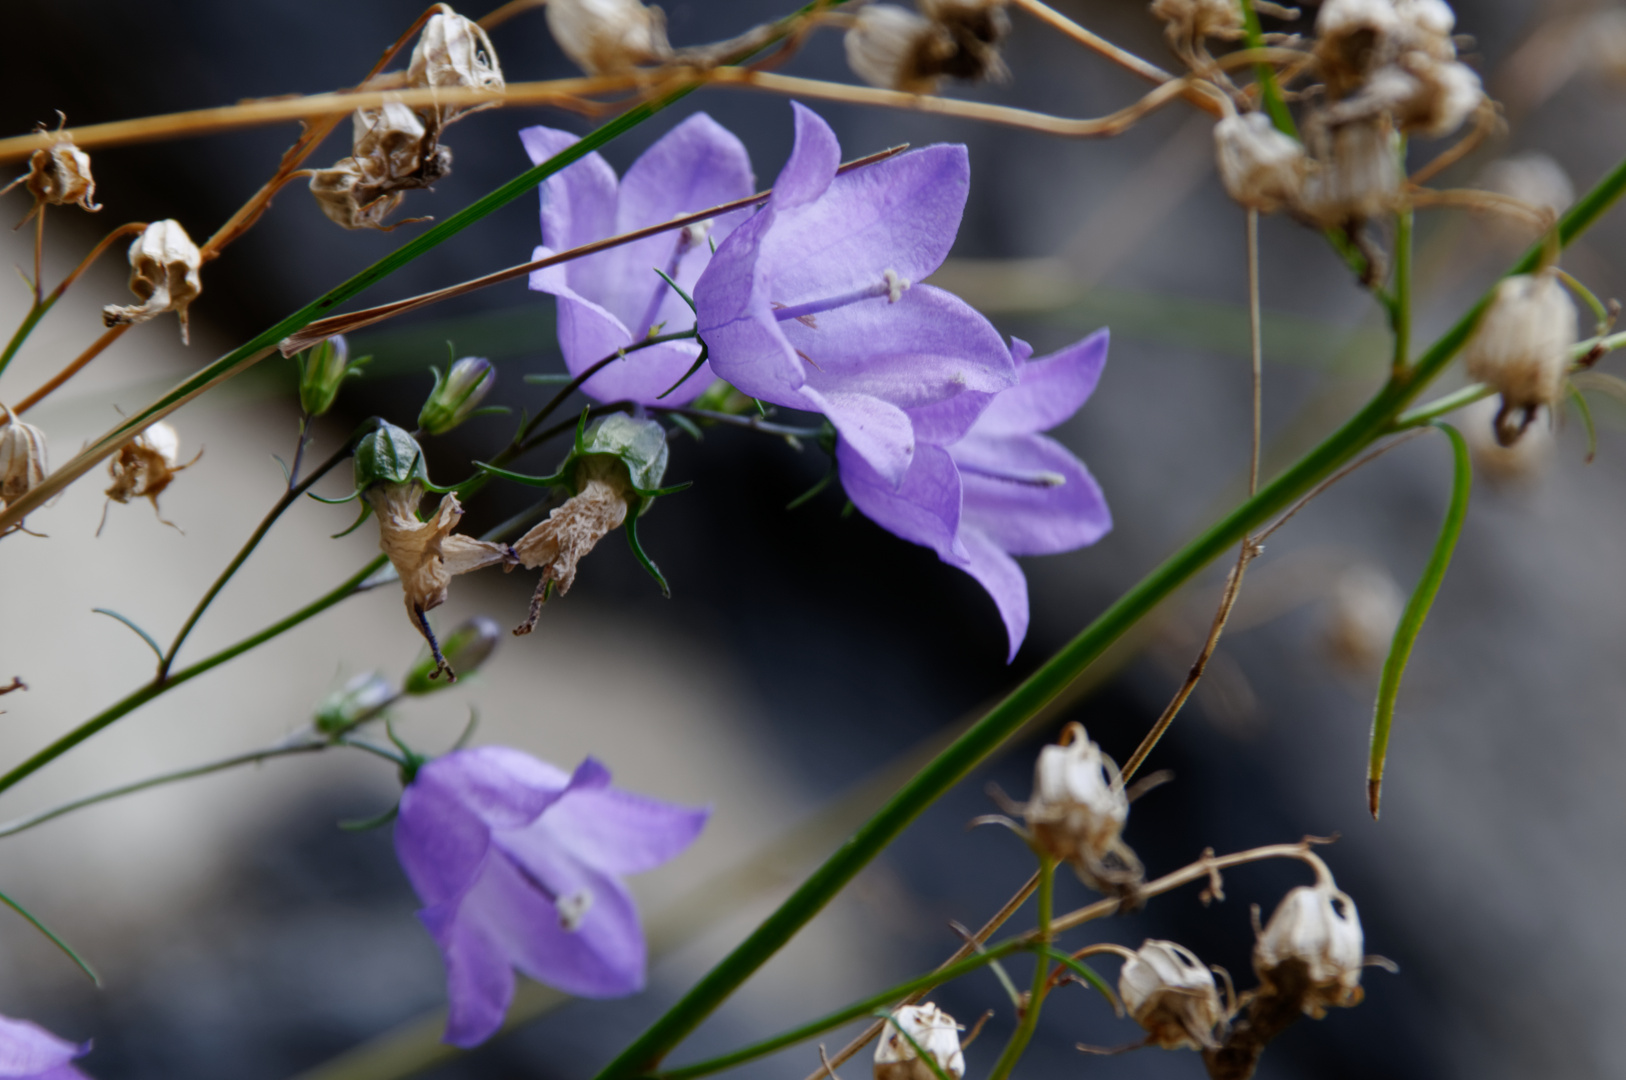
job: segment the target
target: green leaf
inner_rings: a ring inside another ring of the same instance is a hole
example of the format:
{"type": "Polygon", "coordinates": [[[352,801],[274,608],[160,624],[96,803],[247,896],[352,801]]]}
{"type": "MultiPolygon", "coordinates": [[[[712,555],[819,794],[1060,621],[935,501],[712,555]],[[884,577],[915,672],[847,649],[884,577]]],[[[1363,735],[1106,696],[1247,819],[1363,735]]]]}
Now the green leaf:
{"type": "Polygon", "coordinates": [[[1449,565],[1466,516],[1471,486],[1471,463],[1467,445],[1459,431],[1447,424],[1437,422],[1436,426],[1448,436],[1453,451],[1454,473],[1450,503],[1428,563],[1403,612],[1382,670],[1371,735],[1368,771],[1368,800],[1373,819],[1378,817],[1382,778],[1400,682],[1413,647],[1449,565]]]}
{"type": "Polygon", "coordinates": [[[150,647],[162,663],[164,654],[162,649],[151,635],[129,618],[113,610],[102,608],[93,608],[92,611],[111,617],[122,623],[137,634],[150,647]]]}

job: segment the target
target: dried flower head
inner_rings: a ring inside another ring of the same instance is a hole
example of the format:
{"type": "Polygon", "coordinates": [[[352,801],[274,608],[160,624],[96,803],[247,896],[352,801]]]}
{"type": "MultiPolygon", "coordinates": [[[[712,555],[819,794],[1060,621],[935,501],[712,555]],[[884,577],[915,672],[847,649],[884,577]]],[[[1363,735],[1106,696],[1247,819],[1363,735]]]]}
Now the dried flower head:
{"type": "MultiPolygon", "coordinates": [[[[1551,156],[1539,151],[1527,151],[1493,161],[1478,176],[1478,186],[1516,199],[1528,205],[1556,213],[1564,211],[1574,202],[1575,192],[1573,183],[1562,166],[1551,156]]],[[[1495,220],[1503,220],[1499,214],[1495,220]]]]}
{"type": "Polygon", "coordinates": [[[1396,132],[1387,113],[1329,128],[1317,123],[1306,123],[1306,137],[1312,156],[1298,209],[1321,226],[1345,226],[1378,216],[1393,208],[1400,194],[1402,175],[1396,132]]]}
{"type": "Polygon", "coordinates": [[[1336,101],[1358,89],[1380,66],[1392,58],[1402,23],[1392,0],[1326,0],[1319,9],[1315,25],[1316,40],[1314,50],[1320,73],[1331,97],[1336,101]]]}
{"type": "Polygon", "coordinates": [[[1392,576],[1377,567],[1358,563],[1339,574],[1328,593],[1323,641],[1331,660],[1352,673],[1367,674],[1382,664],[1390,649],[1395,630],[1403,613],[1405,598],[1392,576]]]}
{"type": "Polygon", "coordinates": [[[615,74],[625,72],[641,64],[661,63],[673,55],[666,34],[664,14],[659,7],[645,5],[636,0],[552,0],[544,7],[548,27],[556,41],[569,58],[589,74],[615,74]]]}
{"type": "Polygon", "coordinates": [[[1578,337],[1577,312],[1554,268],[1532,274],[1515,275],[1502,279],[1463,354],[1469,377],[1493,386],[1502,396],[1494,427],[1499,443],[1510,447],[1523,433],[1543,406],[1550,409],[1563,392],[1572,348],[1578,337]]]}
{"type": "Polygon", "coordinates": [[[1295,139],[1275,129],[1268,116],[1261,111],[1223,118],[1214,128],[1217,168],[1228,194],[1241,205],[1267,213],[1299,201],[1307,166],[1307,159],[1303,146],[1295,139]]]}
{"type": "Polygon", "coordinates": [[[396,226],[384,222],[399,205],[406,190],[427,188],[451,171],[451,150],[437,143],[437,128],[426,124],[421,114],[397,101],[386,101],[379,108],[359,109],[353,116],[353,153],[330,168],[313,171],[309,187],[325,215],[347,229],[370,228],[386,231],[396,226]]]}
{"type": "Polygon", "coordinates": [[[1302,993],[1302,1012],[1319,1019],[1329,1006],[1350,1007],[1362,1001],[1361,972],[1365,962],[1363,932],[1353,900],[1336,888],[1329,874],[1315,885],[1294,888],[1283,898],[1256,942],[1253,957],[1254,968],[1265,988],[1276,993],[1302,993]]]}
{"type": "MultiPolygon", "coordinates": [[[[110,459],[109,472],[113,482],[105,494],[110,501],[126,504],[134,498],[145,497],[151,502],[159,521],[180,531],[179,526],[162,518],[157,498],[170,484],[176,474],[194,464],[202,455],[202,449],[190,462],[179,464],[179,437],[174,428],[166,422],[160,421],[152,424],[125,445],[110,459]]],[[[104,506],[103,525],[107,515],[104,506]]]]}
{"type": "Polygon", "coordinates": [[[958,1032],[962,1029],[952,1017],[929,1001],[918,1005],[906,1005],[895,1010],[889,1018],[874,1054],[874,1080],[936,1080],[936,1074],[921,1058],[916,1046],[930,1056],[946,1076],[958,1080],[965,1074],[965,1064],[958,1032]]]}
{"type": "Polygon", "coordinates": [[[997,50],[1009,33],[1010,25],[1006,7],[1007,0],[916,0],[920,12],[948,34],[956,50],[942,62],[942,74],[967,81],[1002,80],[1008,78],[1009,72],[997,50]]]}
{"type": "Polygon", "coordinates": [[[1149,13],[1164,24],[1165,35],[1172,49],[1181,57],[1195,56],[1209,38],[1227,41],[1237,40],[1243,35],[1242,7],[1231,0],[1152,0],[1149,13]]]}
{"type": "MultiPolygon", "coordinates": [[[[408,73],[408,85],[413,88],[462,88],[500,91],[506,86],[495,51],[484,29],[466,17],[448,11],[432,16],[423,29],[412,53],[408,73]]],[[[443,105],[433,112],[434,126],[442,128],[466,113],[491,106],[483,105],[443,105]]]]}
{"type": "Polygon", "coordinates": [[[1451,36],[1455,23],[1454,13],[1446,0],[1393,0],[1399,24],[1397,37],[1401,48],[1423,52],[1439,60],[1450,60],[1456,57],[1456,48],[1451,36]]]}
{"type": "Polygon", "coordinates": [[[1129,1015],[1147,1031],[1149,1043],[1167,1049],[1190,1048],[1199,1049],[1216,1046],[1213,1031],[1225,1014],[1213,975],[1189,950],[1172,941],[1148,939],[1123,965],[1119,979],[1119,994],[1129,1015]]]}
{"type": "Polygon", "coordinates": [[[1081,724],[1070,723],[1064,731],[1060,743],[1042,748],[1036,763],[1033,795],[1022,811],[1033,845],[1053,858],[1070,863],[1084,882],[1104,893],[1121,893],[1138,885],[1142,878],[1141,862],[1120,837],[1129,812],[1129,803],[1118,767],[1088,736],[1081,724]]]}
{"type": "Polygon", "coordinates": [[[953,36],[944,28],[916,12],[892,4],[873,4],[859,10],[844,39],[847,61],[854,73],[871,86],[916,93],[931,93],[937,89],[945,73],[945,65],[957,50],[953,36]]]}
{"type": "Polygon", "coordinates": [[[128,256],[131,267],[130,289],[143,303],[129,306],[109,305],[102,310],[105,326],[146,322],[167,311],[174,311],[179,319],[183,343],[189,342],[188,308],[201,292],[201,253],[178,221],[166,219],[149,225],[130,246],[128,256]]]}
{"type": "Polygon", "coordinates": [[[95,190],[89,155],[77,147],[68,132],[58,131],[51,146],[35,151],[29,159],[29,171],[0,189],[0,195],[21,184],[34,196],[34,205],[23,219],[24,224],[45,206],[75,204],[90,212],[100,211],[101,206],[93,201],[95,190]]]}
{"type": "Polygon", "coordinates": [[[49,470],[46,437],[38,427],[22,422],[4,405],[0,403],[0,413],[4,414],[0,424],[0,508],[20,498],[43,481],[49,470]]]}
{"type": "Polygon", "coordinates": [[[1519,487],[1538,479],[1551,461],[1557,440],[1549,425],[1533,424],[1513,445],[1505,446],[1497,439],[1495,419],[1500,407],[1496,398],[1485,398],[1467,407],[1461,414],[1461,430],[1468,444],[1475,478],[1503,488],[1519,487]]]}

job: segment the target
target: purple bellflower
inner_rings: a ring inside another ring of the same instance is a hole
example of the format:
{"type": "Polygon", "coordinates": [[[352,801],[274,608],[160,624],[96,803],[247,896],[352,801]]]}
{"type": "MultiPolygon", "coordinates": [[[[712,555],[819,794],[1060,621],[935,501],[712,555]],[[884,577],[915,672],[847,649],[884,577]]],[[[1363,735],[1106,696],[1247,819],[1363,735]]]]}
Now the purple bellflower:
{"type": "MultiPolygon", "coordinates": [[[[596,152],[587,155],[542,183],[542,246],[535,248],[534,259],[748,196],[756,189],[747,151],[736,137],[702,112],[678,124],[635,161],[618,183],[613,170],[596,152]]],[[[653,327],[664,324],[666,332],[687,330],[694,317],[682,298],[655,272],[660,269],[689,292],[711,258],[711,241],[720,242],[749,212],[741,210],[715,220],[709,229],[694,225],[531,273],[530,288],[558,297],[558,337],[568,370],[576,376],[603,358],[646,337],[653,327]]],[[[677,341],[641,349],[586,381],[583,391],[600,401],[630,400],[649,405],[682,379],[700,353],[697,342],[677,341]]],[[[570,133],[538,126],[522,130],[520,137],[533,162],[541,163],[579,140],[570,133]]],[[[699,396],[713,379],[704,367],[660,403],[680,406],[699,396]]]]}
{"type": "Polygon", "coordinates": [[[963,421],[943,418],[944,412],[970,413],[974,418],[965,434],[942,445],[922,440],[902,484],[895,487],[843,438],[837,444],[841,481],[850,499],[864,514],[894,534],[935,550],[941,559],[970,573],[991,595],[1007,628],[1012,660],[1025,637],[1030,617],[1026,580],[1013,555],[1055,554],[1092,544],[1111,529],[1111,516],[1100,488],[1083,463],[1058,442],[1039,434],[1068,420],[1092,394],[1105,362],[1110,337],[1103,329],[1077,343],[1036,361],[1028,344],[1014,338],[1011,352],[1021,375],[1017,386],[992,396],[968,394],[915,416],[917,427],[924,432],[958,429],[963,421]]]}
{"type": "Polygon", "coordinates": [[[442,951],[448,978],[449,1018],[444,1041],[465,1048],[481,1043],[499,1028],[514,993],[513,969],[576,996],[603,998],[631,994],[644,986],[646,951],[640,920],[619,876],[649,870],[680,854],[699,834],[710,811],[663,803],[611,787],[609,770],[589,756],[570,774],[511,748],[485,747],[454,752],[424,765],[401,797],[395,837],[398,858],[425,907],[417,914],[442,951]]]}
{"type": "Polygon", "coordinates": [[[86,1075],[70,1062],[89,1052],[91,1043],[75,1044],[60,1038],[31,1022],[0,1016],[0,1078],[22,1080],[86,1080],[86,1075]]]}
{"type": "Polygon", "coordinates": [[[964,433],[975,412],[940,409],[939,424],[960,424],[956,430],[917,431],[914,414],[968,393],[993,394],[1015,383],[1015,368],[1004,342],[986,319],[954,295],[917,283],[940,266],[955,238],[969,187],[969,161],[964,146],[938,145],[910,152],[837,176],[841,150],[828,124],[806,108],[794,103],[795,145],[763,208],[724,239],[693,290],[701,336],[709,347],[711,369],[744,393],[783,407],[824,413],[849,447],[895,490],[904,480],[916,451],[916,438],[948,442],[964,433]]]}

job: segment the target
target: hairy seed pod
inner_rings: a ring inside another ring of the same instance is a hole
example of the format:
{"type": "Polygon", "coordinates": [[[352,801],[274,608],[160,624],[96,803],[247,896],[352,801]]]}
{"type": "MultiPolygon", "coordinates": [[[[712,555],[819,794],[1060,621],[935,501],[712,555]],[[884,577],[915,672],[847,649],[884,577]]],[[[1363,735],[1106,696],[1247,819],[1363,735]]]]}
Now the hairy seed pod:
{"type": "Polygon", "coordinates": [[[1298,141],[1275,129],[1268,116],[1259,111],[1225,118],[1214,129],[1217,169],[1228,194],[1241,205],[1267,213],[1299,201],[1308,164],[1304,148],[1298,141]]]}
{"type": "Polygon", "coordinates": [[[875,4],[861,9],[844,38],[845,53],[850,69],[870,86],[916,93],[930,93],[936,90],[945,74],[945,64],[958,52],[953,36],[941,26],[913,11],[891,4],[875,4]]]}
{"type": "Polygon", "coordinates": [[[1577,312],[1555,270],[1549,269],[1530,275],[1512,275],[1501,281],[1464,352],[1464,363],[1470,377],[1494,387],[1500,394],[1502,404],[1494,425],[1498,441],[1505,447],[1517,441],[1542,407],[1551,409],[1563,392],[1572,350],[1578,336],[1577,312]]]}

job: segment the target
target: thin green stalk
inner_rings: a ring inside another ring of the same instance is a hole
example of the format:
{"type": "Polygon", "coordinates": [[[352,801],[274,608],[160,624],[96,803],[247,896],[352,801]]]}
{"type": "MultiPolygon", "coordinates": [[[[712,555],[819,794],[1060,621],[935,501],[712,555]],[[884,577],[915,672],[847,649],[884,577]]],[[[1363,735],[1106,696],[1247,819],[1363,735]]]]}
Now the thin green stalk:
{"type": "MultiPolygon", "coordinates": [[[[650,1070],[812,918],[930,804],[961,780],[1001,743],[1062,692],[1119,637],[1200,570],[1287,507],[1376,439],[1433,378],[1437,377],[1468,338],[1488,299],[1488,293],[1418,359],[1406,380],[1391,379],[1359,412],[1310,452],[1149,573],[920,772],[676,1004],[600,1072],[596,1080],[619,1080],[650,1070]]],[[[1560,241],[1567,244],[1593,223],[1626,189],[1625,159],[1564,215],[1559,226],[1560,241]]],[[[1527,273],[1540,262],[1540,247],[1530,249],[1508,273],[1527,273]]]]}
{"type": "MultiPolygon", "coordinates": [[[[1261,91],[1262,102],[1265,110],[1278,130],[1297,138],[1298,134],[1296,125],[1279,86],[1274,67],[1262,62],[1255,65],[1255,76],[1261,91]]],[[[1243,16],[1246,47],[1250,49],[1264,48],[1263,32],[1257,12],[1251,0],[1238,0],[1243,16]]]]}
{"type": "Polygon", "coordinates": [[[41,319],[46,315],[58,298],[55,293],[39,303],[34,304],[8,343],[3,353],[0,353],[0,373],[3,373],[24,342],[41,319]]]}
{"type": "Polygon", "coordinates": [[[0,892],[0,901],[10,908],[28,922],[62,952],[98,987],[102,985],[100,977],[90,965],[70,946],[60,937],[27,909],[7,894],[0,892]]]}
{"type": "Polygon", "coordinates": [[[1476,383],[1443,396],[1402,414],[1395,419],[1390,430],[1399,431],[1422,427],[1436,419],[1496,393],[1495,389],[1488,384],[1476,383]]]}
{"type": "MultiPolygon", "coordinates": [[[[1042,947],[1036,954],[1034,975],[1027,1002],[1021,1013],[1021,1019],[990,1074],[989,1080],[1006,1080],[1025,1051],[1036,1029],[1045,993],[1049,983],[1049,960],[1042,947]]],[[[1039,945],[1048,947],[1052,937],[1054,879],[1055,861],[1047,856],[1040,855],[1040,873],[1037,897],[1037,933],[1039,945]]]]}
{"type": "Polygon", "coordinates": [[[1392,372],[1398,375],[1405,373],[1409,362],[1412,315],[1412,280],[1414,211],[1408,208],[1396,215],[1394,288],[1389,309],[1394,340],[1393,347],[1392,372]]]}
{"type": "Polygon", "coordinates": [[[166,692],[276,637],[344,600],[388,560],[381,554],[328,593],[279,621],[209,657],[140,688],[59,738],[0,777],[0,792],[7,790],[55,759],[123,717],[166,692]]]}

